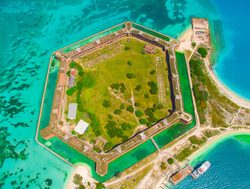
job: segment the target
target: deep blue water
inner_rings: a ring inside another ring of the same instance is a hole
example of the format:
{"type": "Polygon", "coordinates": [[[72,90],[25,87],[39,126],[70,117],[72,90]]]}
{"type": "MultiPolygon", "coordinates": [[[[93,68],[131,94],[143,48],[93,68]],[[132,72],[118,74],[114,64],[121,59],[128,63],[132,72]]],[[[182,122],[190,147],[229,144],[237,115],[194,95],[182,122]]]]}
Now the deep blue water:
{"type": "Polygon", "coordinates": [[[214,1],[214,5],[210,0],[126,0],[49,0],[0,0],[0,114],[0,187],[5,189],[14,188],[61,188],[71,168],[63,162],[39,146],[35,141],[35,133],[45,77],[51,52],[64,46],[116,24],[128,20],[140,23],[159,31],[176,37],[186,28],[190,25],[191,16],[209,17],[210,21],[217,20],[222,20],[226,47],[218,57],[223,57],[216,65],[216,71],[220,78],[237,92],[248,99],[250,92],[248,75],[249,67],[247,56],[250,48],[244,39],[249,39],[249,21],[247,16],[250,3],[242,0],[237,1],[237,5],[231,0],[226,3],[222,0],[214,1]],[[245,21],[238,21],[238,17],[245,21]]]}
{"type": "MultiPolygon", "coordinates": [[[[247,142],[241,141],[240,139],[236,139],[233,137],[225,140],[217,145],[210,151],[206,154],[199,158],[201,162],[205,160],[209,160],[212,164],[210,169],[196,180],[194,180],[190,177],[188,177],[178,185],[174,189],[244,189],[249,188],[250,182],[249,184],[250,178],[250,166],[249,162],[250,158],[250,146],[249,141],[247,142]]],[[[199,159],[197,163],[198,165],[199,159]]]]}

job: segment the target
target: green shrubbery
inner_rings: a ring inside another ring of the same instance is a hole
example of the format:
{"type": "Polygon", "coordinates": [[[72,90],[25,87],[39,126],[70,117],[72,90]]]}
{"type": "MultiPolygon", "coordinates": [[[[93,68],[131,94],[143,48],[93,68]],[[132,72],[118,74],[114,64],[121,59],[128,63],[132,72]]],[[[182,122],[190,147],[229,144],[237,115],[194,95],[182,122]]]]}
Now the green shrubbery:
{"type": "Polygon", "coordinates": [[[127,78],[131,79],[135,78],[135,75],[132,73],[127,73],[126,77],[127,75],[127,78]]]}
{"type": "Polygon", "coordinates": [[[200,54],[202,58],[206,58],[207,54],[207,49],[202,47],[199,47],[198,50],[199,55],[200,54]]]}
{"type": "Polygon", "coordinates": [[[137,85],[135,88],[136,91],[140,91],[142,87],[141,85],[137,85]]]}
{"type": "Polygon", "coordinates": [[[104,145],[103,150],[106,152],[112,149],[113,146],[111,142],[108,142],[104,145]]]}
{"type": "Polygon", "coordinates": [[[151,94],[155,94],[154,95],[158,93],[158,88],[156,83],[152,81],[149,81],[148,84],[150,86],[150,90],[149,90],[151,94]]]}
{"type": "Polygon", "coordinates": [[[130,106],[127,106],[126,110],[129,112],[132,112],[130,113],[134,112],[134,107],[132,105],[128,105],[130,106]]]}
{"type": "Polygon", "coordinates": [[[110,107],[111,103],[109,100],[104,99],[102,105],[106,108],[110,107]]]}
{"type": "Polygon", "coordinates": [[[69,88],[66,92],[66,93],[68,96],[72,96],[77,90],[78,92],[78,90],[77,86],[76,86],[69,88]]]}
{"type": "Polygon", "coordinates": [[[139,110],[136,110],[135,113],[135,115],[139,118],[143,116],[145,114],[139,110]]]}

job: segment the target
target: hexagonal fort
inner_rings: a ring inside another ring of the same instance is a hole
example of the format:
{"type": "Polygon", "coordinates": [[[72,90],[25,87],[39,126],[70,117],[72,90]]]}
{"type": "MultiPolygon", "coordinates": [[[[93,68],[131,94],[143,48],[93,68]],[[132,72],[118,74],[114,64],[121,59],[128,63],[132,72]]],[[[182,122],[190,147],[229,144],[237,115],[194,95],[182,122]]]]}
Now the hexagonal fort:
{"type": "Polygon", "coordinates": [[[51,64],[58,60],[60,66],[55,88],[49,123],[46,127],[41,129],[40,133],[43,138],[48,140],[54,137],[58,138],[89,158],[95,161],[96,165],[96,172],[100,175],[105,175],[108,170],[108,164],[146,141],[151,140],[157,146],[152,137],[177,123],[189,124],[192,120],[192,116],[184,112],[181,91],[179,84],[177,68],[176,68],[174,47],[179,43],[172,38],[131,22],[127,22],[116,26],[57,51],[51,57],[51,64]]]}

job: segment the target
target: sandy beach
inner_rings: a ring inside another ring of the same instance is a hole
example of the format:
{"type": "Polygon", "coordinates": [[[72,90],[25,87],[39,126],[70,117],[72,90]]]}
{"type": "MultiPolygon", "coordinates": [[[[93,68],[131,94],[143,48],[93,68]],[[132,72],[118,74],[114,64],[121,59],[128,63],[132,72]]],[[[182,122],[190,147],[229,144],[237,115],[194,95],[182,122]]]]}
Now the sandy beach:
{"type": "Polygon", "coordinates": [[[232,101],[238,105],[245,108],[250,108],[250,101],[241,97],[235,93],[233,91],[223,84],[221,82],[217,77],[214,72],[210,65],[211,65],[209,59],[207,58],[206,57],[205,62],[206,66],[210,76],[212,79],[216,84],[219,90],[220,89],[222,93],[223,94],[232,101]]]}
{"type": "Polygon", "coordinates": [[[75,189],[76,187],[76,186],[73,182],[73,178],[75,174],[80,174],[83,178],[83,183],[88,182],[92,183],[96,183],[97,181],[92,177],[91,172],[91,166],[90,168],[87,164],[83,163],[78,163],[80,164],[76,164],[73,168],[65,182],[64,189],[75,189]]]}

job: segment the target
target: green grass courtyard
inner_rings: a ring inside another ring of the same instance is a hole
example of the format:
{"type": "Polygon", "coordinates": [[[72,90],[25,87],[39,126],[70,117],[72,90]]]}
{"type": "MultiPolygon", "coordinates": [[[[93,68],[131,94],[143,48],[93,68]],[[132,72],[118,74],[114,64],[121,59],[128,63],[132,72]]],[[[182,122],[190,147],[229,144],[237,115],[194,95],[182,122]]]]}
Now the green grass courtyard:
{"type": "MultiPolygon", "coordinates": [[[[157,48],[155,54],[150,54],[144,53],[143,49],[146,43],[133,38],[124,38],[81,58],[76,60],[70,64],[71,69],[76,69],[77,71],[75,86],[67,90],[67,100],[66,109],[68,104],[76,102],[78,104],[76,120],[69,122],[75,124],[81,119],[91,124],[83,135],[77,137],[87,140],[91,143],[95,144],[97,138],[100,136],[108,142],[104,146],[104,152],[119,144],[127,140],[136,133],[149,127],[160,119],[167,116],[172,108],[170,96],[170,91],[167,66],[164,52],[157,48]]],[[[100,151],[98,146],[95,150],[100,151]]]]}

